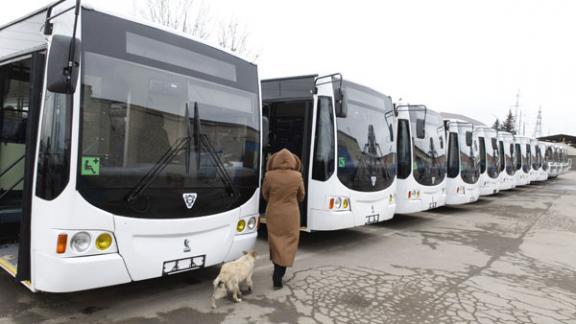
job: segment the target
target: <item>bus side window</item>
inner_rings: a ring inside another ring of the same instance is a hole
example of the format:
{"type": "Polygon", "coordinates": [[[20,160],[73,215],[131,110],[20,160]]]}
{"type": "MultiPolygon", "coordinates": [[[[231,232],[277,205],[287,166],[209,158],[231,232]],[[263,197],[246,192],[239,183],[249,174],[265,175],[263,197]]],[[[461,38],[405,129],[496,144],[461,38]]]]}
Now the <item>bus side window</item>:
{"type": "Polygon", "coordinates": [[[68,183],[70,170],[70,144],[72,113],[71,105],[68,95],[51,93],[47,91],[45,105],[39,132],[40,134],[37,174],[36,196],[48,200],[52,200],[58,196],[64,189],[68,183]]]}
{"type": "Polygon", "coordinates": [[[452,131],[449,135],[448,159],[448,177],[453,178],[457,177],[459,173],[460,168],[459,163],[459,151],[458,138],[458,134],[452,131]]]}
{"type": "Polygon", "coordinates": [[[318,102],[316,128],[313,162],[312,179],[320,181],[326,181],[331,177],[335,169],[335,152],[334,123],[332,98],[327,96],[318,96],[318,102]]]}

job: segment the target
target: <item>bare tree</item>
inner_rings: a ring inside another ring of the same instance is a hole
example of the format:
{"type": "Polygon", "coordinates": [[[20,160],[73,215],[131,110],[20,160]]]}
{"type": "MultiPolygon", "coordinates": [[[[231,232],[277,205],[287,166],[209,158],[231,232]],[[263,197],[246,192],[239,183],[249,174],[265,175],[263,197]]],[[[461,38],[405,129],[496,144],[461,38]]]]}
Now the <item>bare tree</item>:
{"type": "Polygon", "coordinates": [[[143,17],[153,22],[158,23],[191,35],[200,39],[213,41],[217,42],[220,46],[230,51],[238,54],[250,60],[254,61],[258,58],[258,54],[251,49],[249,45],[249,35],[245,28],[235,19],[225,22],[215,23],[211,15],[209,6],[202,0],[134,0],[134,6],[139,14],[143,17]],[[212,31],[217,30],[216,36],[212,31]]]}
{"type": "Polygon", "coordinates": [[[250,48],[249,43],[249,34],[244,26],[243,26],[235,19],[233,19],[226,23],[221,23],[218,36],[218,43],[222,48],[226,48],[232,52],[237,53],[252,61],[256,61],[259,55],[250,48]]]}
{"type": "Polygon", "coordinates": [[[209,7],[203,1],[193,0],[142,0],[134,3],[137,8],[140,15],[149,20],[191,35],[200,39],[209,39],[211,35],[210,28],[211,21],[209,7]]]}

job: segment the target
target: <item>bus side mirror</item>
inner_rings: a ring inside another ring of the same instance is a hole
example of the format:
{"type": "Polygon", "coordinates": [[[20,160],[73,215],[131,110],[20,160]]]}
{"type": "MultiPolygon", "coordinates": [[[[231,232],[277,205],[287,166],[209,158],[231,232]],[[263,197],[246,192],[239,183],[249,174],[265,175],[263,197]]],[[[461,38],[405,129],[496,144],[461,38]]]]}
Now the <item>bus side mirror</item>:
{"type": "Polygon", "coordinates": [[[466,146],[472,146],[473,142],[473,136],[472,132],[468,132],[470,131],[466,132],[466,146]]]}
{"type": "Polygon", "coordinates": [[[341,118],[346,118],[347,116],[348,109],[347,105],[347,101],[345,99],[345,91],[341,88],[339,88],[335,93],[335,111],[336,117],[341,118]]]}
{"type": "Polygon", "coordinates": [[[416,132],[417,138],[422,139],[426,138],[425,137],[425,120],[423,119],[417,119],[416,122],[416,132]]]}
{"type": "Polygon", "coordinates": [[[72,38],[67,36],[59,35],[53,35],[48,60],[46,86],[48,91],[55,93],[71,94],[75,92],[76,82],[77,84],[79,68],[78,67],[80,48],[80,41],[75,38],[75,48],[76,48],[73,59],[75,63],[70,67],[68,63],[72,38]]]}

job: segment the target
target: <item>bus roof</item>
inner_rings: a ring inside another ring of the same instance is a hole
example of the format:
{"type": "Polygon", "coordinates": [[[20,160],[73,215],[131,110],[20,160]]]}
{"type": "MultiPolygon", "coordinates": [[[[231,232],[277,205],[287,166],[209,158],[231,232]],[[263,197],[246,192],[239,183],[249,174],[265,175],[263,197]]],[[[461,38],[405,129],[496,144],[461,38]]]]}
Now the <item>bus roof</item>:
{"type": "MultiPolygon", "coordinates": [[[[92,10],[110,15],[126,20],[157,29],[186,38],[203,44],[226,53],[253,65],[257,65],[255,63],[240,55],[227,49],[223,48],[211,41],[200,39],[191,35],[157,23],[152,22],[133,16],[121,14],[110,10],[97,1],[95,0],[86,0],[81,3],[83,9],[92,10]]],[[[41,13],[47,11],[51,8],[56,9],[57,5],[62,12],[71,8],[66,6],[62,7],[58,6],[71,0],[57,0],[59,1],[54,1],[32,12],[14,20],[0,27],[0,31],[7,28],[24,21],[41,13]]],[[[56,11],[53,15],[58,13],[56,11]]]]}

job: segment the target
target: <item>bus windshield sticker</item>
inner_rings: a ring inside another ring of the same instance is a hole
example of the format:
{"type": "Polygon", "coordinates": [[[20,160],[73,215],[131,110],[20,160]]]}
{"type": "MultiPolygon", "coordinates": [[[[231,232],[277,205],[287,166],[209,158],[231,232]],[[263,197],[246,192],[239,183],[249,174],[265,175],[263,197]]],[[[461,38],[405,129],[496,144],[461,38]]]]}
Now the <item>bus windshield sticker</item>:
{"type": "Polygon", "coordinates": [[[346,166],[346,161],[344,157],[339,157],[338,162],[339,169],[340,168],[345,168],[346,166]]]}
{"type": "Polygon", "coordinates": [[[82,157],[81,174],[81,175],[86,176],[99,176],[100,174],[100,158],[98,157],[82,157]]]}

